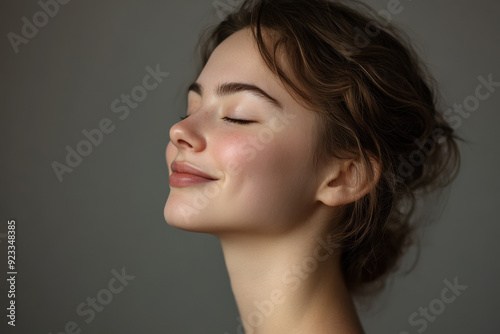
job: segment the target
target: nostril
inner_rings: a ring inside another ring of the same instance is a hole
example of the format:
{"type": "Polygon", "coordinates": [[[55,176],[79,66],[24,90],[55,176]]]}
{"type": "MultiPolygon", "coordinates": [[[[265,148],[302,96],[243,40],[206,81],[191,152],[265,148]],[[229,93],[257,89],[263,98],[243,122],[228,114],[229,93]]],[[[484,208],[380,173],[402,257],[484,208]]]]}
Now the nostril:
{"type": "Polygon", "coordinates": [[[190,143],[183,139],[178,139],[177,142],[179,145],[185,145],[191,148],[192,148],[192,145],[190,143]]]}

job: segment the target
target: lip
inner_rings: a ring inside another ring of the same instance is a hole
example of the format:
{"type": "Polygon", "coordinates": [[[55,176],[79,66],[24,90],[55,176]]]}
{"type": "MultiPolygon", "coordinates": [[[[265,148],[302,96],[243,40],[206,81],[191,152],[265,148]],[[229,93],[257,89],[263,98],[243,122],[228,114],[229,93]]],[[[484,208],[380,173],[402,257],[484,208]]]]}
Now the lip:
{"type": "Polygon", "coordinates": [[[169,182],[170,186],[175,187],[185,187],[197,184],[209,182],[217,180],[217,179],[199,169],[199,168],[186,162],[180,162],[174,161],[171,165],[172,174],[170,175],[169,182]]]}
{"type": "Polygon", "coordinates": [[[215,178],[199,169],[199,168],[186,162],[181,162],[173,161],[171,165],[171,169],[173,173],[183,173],[190,174],[202,177],[211,180],[216,180],[216,178],[215,178]]]}

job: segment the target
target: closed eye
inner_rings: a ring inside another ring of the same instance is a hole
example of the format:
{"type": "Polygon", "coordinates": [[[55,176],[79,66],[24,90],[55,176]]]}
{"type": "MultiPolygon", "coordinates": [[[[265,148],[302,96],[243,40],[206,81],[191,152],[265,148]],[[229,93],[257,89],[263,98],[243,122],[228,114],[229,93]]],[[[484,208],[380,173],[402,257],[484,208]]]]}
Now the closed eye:
{"type": "MultiPolygon", "coordinates": [[[[228,122],[238,124],[246,124],[255,123],[255,121],[248,120],[236,119],[231,118],[227,117],[223,117],[222,119],[228,122]]],[[[188,115],[184,115],[186,116],[181,116],[180,119],[181,121],[190,116],[188,115]]]]}
{"type": "Polygon", "coordinates": [[[235,119],[227,117],[223,117],[223,121],[224,120],[231,123],[242,124],[246,124],[255,123],[255,121],[247,120],[235,119]]]}

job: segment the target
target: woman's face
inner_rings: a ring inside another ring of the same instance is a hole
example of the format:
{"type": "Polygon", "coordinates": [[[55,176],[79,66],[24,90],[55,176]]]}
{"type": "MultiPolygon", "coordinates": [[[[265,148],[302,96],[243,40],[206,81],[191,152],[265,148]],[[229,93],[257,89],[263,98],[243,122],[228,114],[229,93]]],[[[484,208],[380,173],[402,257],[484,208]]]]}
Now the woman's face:
{"type": "Polygon", "coordinates": [[[172,126],[166,156],[170,177],[170,192],[164,210],[165,219],[170,225],[186,230],[218,234],[228,232],[281,233],[307,220],[315,205],[315,192],[318,185],[312,160],[318,123],[316,114],[300,106],[291,96],[263,62],[249,29],[244,29],[232,35],[216,48],[196,81],[197,87],[193,87],[188,94],[188,117],[172,126]],[[215,180],[210,180],[183,173],[186,166],[195,167],[215,180]],[[172,162],[179,171],[172,175],[172,162]],[[264,93],[256,92],[257,87],[264,93]]]}

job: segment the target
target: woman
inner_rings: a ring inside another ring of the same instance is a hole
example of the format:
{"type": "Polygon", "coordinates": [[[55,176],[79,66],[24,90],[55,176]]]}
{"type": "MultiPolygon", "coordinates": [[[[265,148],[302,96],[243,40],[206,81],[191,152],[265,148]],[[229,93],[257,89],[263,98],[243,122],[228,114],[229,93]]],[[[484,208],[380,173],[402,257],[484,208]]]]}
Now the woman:
{"type": "Polygon", "coordinates": [[[248,1],[205,35],[202,41],[202,71],[188,90],[188,111],[181,121],[172,126],[166,156],[170,174],[170,192],[164,211],[166,222],[183,230],[215,234],[220,240],[245,333],[364,333],[352,299],[380,289],[388,274],[395,269],[411,238],[413,205],[420,195],[449,183],[458,171],[459,154],[453,130],[437,110],[436,97],[429,78],[411,48],[394,28],[361,7],[323,0],[248,1]]]}

